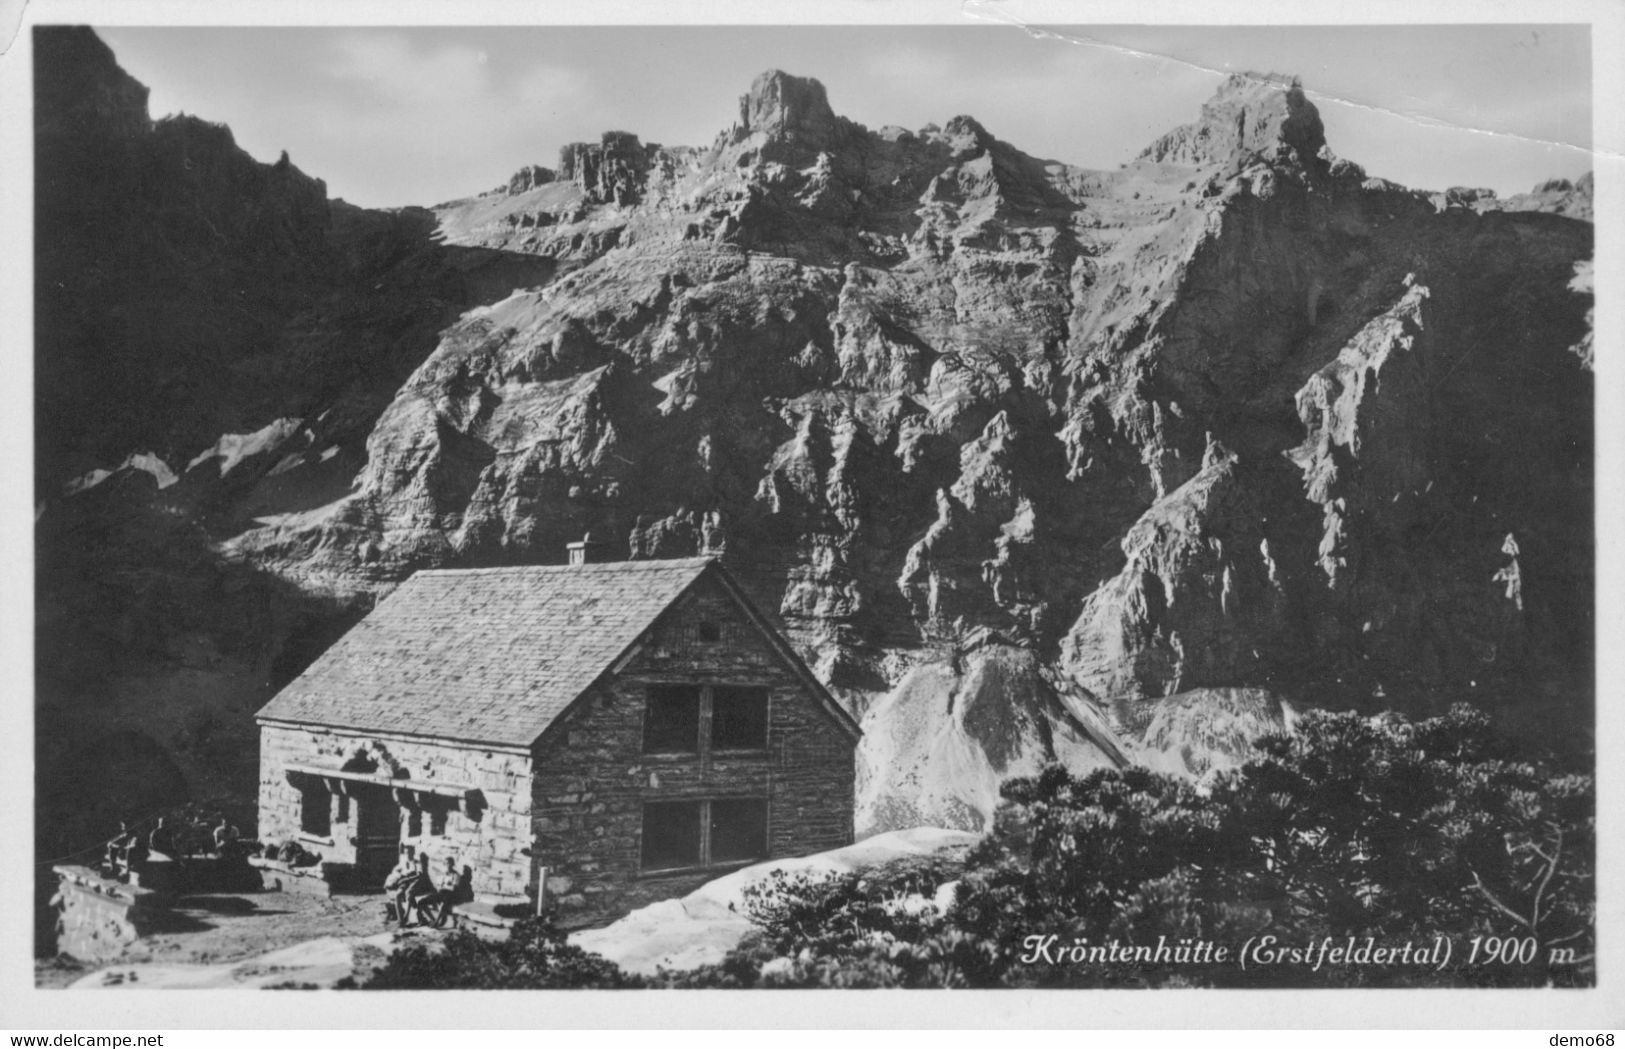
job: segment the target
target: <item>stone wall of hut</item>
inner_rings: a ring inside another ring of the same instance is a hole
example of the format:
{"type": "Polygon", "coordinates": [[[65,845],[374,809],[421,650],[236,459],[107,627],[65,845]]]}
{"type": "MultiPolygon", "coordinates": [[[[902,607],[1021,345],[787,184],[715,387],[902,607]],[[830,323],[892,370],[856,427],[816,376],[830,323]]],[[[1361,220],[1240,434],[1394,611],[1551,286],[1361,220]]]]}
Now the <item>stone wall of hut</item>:
{"type": "Polygon", "coordinates": [[[716,583],[701,586],[664,614],[631,661],[555,723],[537,744],[532,815],[538,860],[548,868],[547,892],[566,926],[601,924],[649,902],[682,895],[739,864],[650,874],[642,869],[643,806],[649,802],[721,799],[765,799],[768,804],[767,837],[770,858],[801,855],[843,846],[853,841],[854,742],[716,583]],[[647,755],[642,752],[645,711],[650,687],[662,684],[737,685],[767,687],[769,708],[767,747],[756,754],[647,755]]]}
{"type": "Polygon", "coordinates": [[[443,784],[448,788],[473,788],[477,793],[474,804],[414,806],[412,792],[400,792],[393,815],[399,822],[402,842],[429,854],[436,879],[440,877],[445,859],[450,855],[459,871],[466,865],[472,870],[474,893],[497,902],[521,903],[533,879],[531,861],[523,852],[531,832],[530,756],[464,745],[321,728],[263,724],[260,731],[259,833],[262,841],[281,843],[291,838],[336,864],[355,863],[355,837],[362,799],[329,793],[329,834],[310,834],[302,830],[302,810],[307,798],[298,784],[308,778],[287,775],[290,764],[338,769],[347,764],[375,765],[380,777],[443,784]]]}

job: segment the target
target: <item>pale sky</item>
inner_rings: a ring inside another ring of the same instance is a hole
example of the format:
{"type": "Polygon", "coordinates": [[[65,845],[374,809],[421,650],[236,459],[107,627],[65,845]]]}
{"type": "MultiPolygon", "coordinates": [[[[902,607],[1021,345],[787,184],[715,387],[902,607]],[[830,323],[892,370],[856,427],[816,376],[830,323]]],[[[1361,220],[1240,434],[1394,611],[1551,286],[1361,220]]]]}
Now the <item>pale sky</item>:
{"type": "Polygon", "coordinates": [[[1551,176],[1576,177],[1591,168],[1591,43],[1586,26],[1222,27],[1053,27],[1065,39],[1036,37],[1016,27],[987,26],[338,28],[100,28],[126,70],[150,87],[153,117],[181,111],[231,125],[240,145],[264,161],[286,149],[299,168],[328,182],[330,194],[367,206],[430,204],[493,188],[526,163],[555,164],[559,146],[617,128],[666,145],[706,145],[736,117],[736,101],[757,73],[773,67],[823,80],[835,111],[873,128],[893,123],[912,129],[968,112],[997,136],[1034,155],[1088,167],[1115,168],[1174,125],[1192,121],[1226,70],[1298,73],[1322,115],[1332,149],[1376,175],[1418,188],[1488,186],[1508,195],[1551,176]]]}

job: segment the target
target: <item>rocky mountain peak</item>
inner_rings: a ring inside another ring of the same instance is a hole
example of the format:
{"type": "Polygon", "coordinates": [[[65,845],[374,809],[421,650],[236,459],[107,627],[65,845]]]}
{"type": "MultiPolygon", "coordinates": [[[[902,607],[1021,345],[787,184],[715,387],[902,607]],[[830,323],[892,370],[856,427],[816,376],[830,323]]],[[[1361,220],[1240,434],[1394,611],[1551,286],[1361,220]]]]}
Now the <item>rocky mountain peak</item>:
{"type": "Polygon", "coordinates": [[[957,115],[949,120],[940,132],[961,152],[989,149],[995,142],[994,138],[979,121],[968,115],[957,115]]]}
{"type": "Polygon", "coordinates": [[[740,100],[739,130],[742,135],[761,133],[774,138],[787,138],[813,145],[825,140],[837,129],[839,122],[829,104],[824,86],[816,79],[791,75],[775,69],[760,74],[753,82],[749,91],[740,100]]]}
{"type": "Polygon", "coordinates": [[[1594,176],[1591,171],[1572,181],[1566,178],[1554,178],[1543,181],[1527,193],[1515,195],[1504,201],[1495,200],[1492,193],[1489,199],[1470,203],[1476,210],[1539,211],[1563,215],[1588,221],[1592,220],[1594,207],[1594,176]]]}
{"type": "Polygon", "coordinates": [[[1223,164],[1255,155],[1273,157],[1290,150],[1303,164],[1314,160],[1326,145],[1323,126],[1317,108],[1307,99],[1297,77],[1247,72],[1230,75],[1202,108],[1200,118],[1157,139],[1141,155],[1142,160],[1193,165],[1223,164]]]}
{"type": "Polygon", "coordinates": [[[561,148],[557,173],[557,179],[576,182],[587,194],[589,199],[598,203],[631,204],[641,199],[652,157],[659,147],[653,145],[645,146],[635,134],[623,131],[605,131],[599,144],[571,143],[561,148]]]}
{"type": "Polygon", "coordinates": [[[503,190],[508,195],[514,195],[532,190],[555,181],[557,174],[554,170],[540,165],[530,165],[521,168],[511,177],[503,190]]]}
{"type": "Polygon", "coordinates": [[[122,70],[110,48],[87,26],[63,26],[35,36],[35,68],[36,113],[53,113],[54,122],[37,121],[37,131],[60,138],[72,135],[102,134],[111,139],[128,139],[145,133],[151,124],[148,112],[149,89],[122,70]]]}

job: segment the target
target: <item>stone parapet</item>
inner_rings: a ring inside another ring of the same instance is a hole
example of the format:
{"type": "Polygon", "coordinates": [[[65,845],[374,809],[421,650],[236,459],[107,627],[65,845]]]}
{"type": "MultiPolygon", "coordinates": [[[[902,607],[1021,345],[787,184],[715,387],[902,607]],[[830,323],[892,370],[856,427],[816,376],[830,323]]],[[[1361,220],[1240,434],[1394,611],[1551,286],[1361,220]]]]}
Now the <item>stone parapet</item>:
{"type": "Polygon", "coordinates": [[[58,934],[58,952],[86,962],[102,961],[118,957],[130,944],[150,932],[165,909],[162,896],[154,891],[105,877],[86,867],[66,865],[52,867],[60,882],[57,899],[61,912],[58,934]]]}

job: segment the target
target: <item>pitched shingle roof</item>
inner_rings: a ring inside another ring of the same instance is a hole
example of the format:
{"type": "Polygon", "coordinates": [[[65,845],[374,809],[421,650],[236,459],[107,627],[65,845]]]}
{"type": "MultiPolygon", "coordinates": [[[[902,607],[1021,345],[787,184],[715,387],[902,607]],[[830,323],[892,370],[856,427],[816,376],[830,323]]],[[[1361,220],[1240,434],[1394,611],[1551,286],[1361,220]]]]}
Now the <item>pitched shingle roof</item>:
{"type": "Polygon", "coordinates": [[[413,575],[258,713],[265,719],[527,747],[713,563],[708,557],[692,559],[561,566],[425,571],[413,575]]]}

